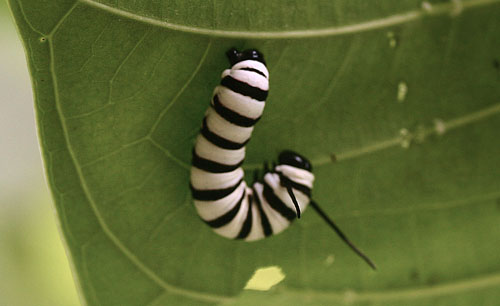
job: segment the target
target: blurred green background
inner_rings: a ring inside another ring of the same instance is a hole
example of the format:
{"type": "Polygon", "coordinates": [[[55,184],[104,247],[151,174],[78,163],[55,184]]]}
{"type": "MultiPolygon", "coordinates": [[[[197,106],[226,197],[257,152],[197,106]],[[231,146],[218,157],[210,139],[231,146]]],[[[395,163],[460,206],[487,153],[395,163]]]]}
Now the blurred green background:
{"type": "Polygon", "coordinates": [[[21,306],[34,305],[39,306],[80,305],[78,299],[70,268],[58,230],[50,195],[44,179],[43,169],[38,145],[34,115],[32,92],[24,52],[5,0],[0,0],[0,306],[21,306]]]}

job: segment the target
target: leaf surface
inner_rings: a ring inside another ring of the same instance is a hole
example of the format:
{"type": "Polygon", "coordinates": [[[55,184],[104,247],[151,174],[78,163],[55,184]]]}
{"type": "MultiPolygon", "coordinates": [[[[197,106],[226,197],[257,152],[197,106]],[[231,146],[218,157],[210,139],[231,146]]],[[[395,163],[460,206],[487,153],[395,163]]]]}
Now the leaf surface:
{"type": "Polygon", "coordinates": [[[35,96],[40,140],[49,183],[84,302],[90,305],[256,305],[289,305],[294,302],[303,305],[494,305],[500,297],[500,262],[498,252],[500,241],[500,140],[500,56],[500,0],[439,1],[211,1],[181,1],[55,0],[48,3],[31,0],[8,0],[27,51],[35,96]],[[247,149],[246,171],[258,170],[263,161],[275,160],[281,149],[294,149],[311,159],[316,177],[313,197],[359,247],[378,264],[376,273],[355,256],[313,212],[306,211],[301,219],[282,234],[254,243],[224,240],[201,223],[193,207],[188,186],[191,148],[221,71],[229,66],[223,52],[232,47],[258,49],[265,54],[271,76],[271,90],[264,114],[247,149]],[[278,266],[286,276],[275,290],[261,293],[241,290],[257,267],[278,266]]]}

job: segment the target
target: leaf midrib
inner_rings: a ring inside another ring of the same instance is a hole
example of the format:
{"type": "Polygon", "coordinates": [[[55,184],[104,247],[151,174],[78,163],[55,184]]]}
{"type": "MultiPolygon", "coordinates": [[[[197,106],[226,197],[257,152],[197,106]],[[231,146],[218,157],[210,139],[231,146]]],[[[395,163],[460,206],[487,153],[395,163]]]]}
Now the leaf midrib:
{"type": "Polygon", "coordinates": [[[251,31],[220,30],[177,24],[137,14],[91,0],[77,0],[80,2],[103,10],[112,14],[140,22],[171,30],[201,35],[206,35],[216,37],[234,38],[243,39],[294,39],[318,37],[326,37],[356,33],[378,29],[414,21],[429,16],[448,14],[452,16],[457,16],[464,10],[469,8],[488,5],[500,2],[500,0],[472,0],[464,2],[460,1],[453,1],[446,3],[432,5],[431,9],[426,9],[414,10],[404,13],[389,16],[360,23],[340,26],[311,29],[284,31],[251,31]]]}
{"type": "MultiPolygon", "coordinates": [[[[453,130],[488,119],[490,117],[500,114],[500,102],[473,112],[465,114],[459,117],[453,118],[446,121],[437,118],[432,127],[425,127],[417,131],[409,131],[409,135],[405,136],[401,135],[371,143],[359,148],[349,150],[335,154],[325,155],[309,159],[314,167],[324,166],[333,162],[338,162],[352,159],[394,147],[401,146],[409,139],[410,143],[417,142],[422,142],[431,135],[443,136],[453,130]]],[[[242,165],[245,170],[254,170],[262,168],[262,164],[246,164],[242,165]]]]}
{"type": "Polygon", "coordinates": [[[410,288],[402,288],[394,290],[368,291],[358,292],[351,290],[346,290],[342,292],[310,290],[306,290],[299,288],[292,288],[283,286],[279,288],[280,293],[285,293],[290,296],[296,296],[297,299],[306,299],[310,298],[321,299],[327,299],[346,303],[367,302],[387,302],[396,300],[411,299],[419,299],[446,295],[478,289],[482,289],[500,285],[500,271],[491,274],[479,277],[465,280],[461,280],[433,286],[410,288]]]}
{"type": "Polygon", "coordinates": [[[447,3],[436,4],[432,5],[432,9],[428,10],[424,9],[416,10],[359,23],[335,27],[331,27],[301,30],[281,31],[255,31],[251,32],[247,31],[220,30],[182,25],[140,15],[91,0],[75,0],[74,4],[49,33],[43,33],[34,27],[26,17],[21,4],[19,3],[20,10],[27,24],[33,31],[43,35],[51,36],[63,21],[79,3],[82,3],[125,18],[171,30],[215,37],[261,39],[294,39],[318,37],[324,37],[358,33],[401,24],[424,18],[426,16],[432,16],[448,14],[452,16],[456,16],[466,9],[500,3],[500,0],[472,0],[464,2],[460,0],[447,3]]]}

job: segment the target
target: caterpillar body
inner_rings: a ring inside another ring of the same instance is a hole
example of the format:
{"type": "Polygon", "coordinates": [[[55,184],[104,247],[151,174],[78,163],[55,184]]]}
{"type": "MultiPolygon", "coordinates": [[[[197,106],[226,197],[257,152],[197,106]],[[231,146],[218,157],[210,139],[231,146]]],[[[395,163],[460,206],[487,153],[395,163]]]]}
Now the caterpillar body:
{"type": "Polygon", "coordinates": [[[314,180],[311,163],[304,157],[292,151],[283,151],[278,158],[278,164],[269,169],[266,165],[262,179],[256,178],[252,185],[248,186],[244,180],[244,172],[241,166],[245,158],[245,145],[249,142],[254,126],[262,115],[269,88],[269,74],[262,54],[256,50],[246,50],[240,53],[234,48],[226,53],[232,67],[223,71],[220,85],[215,88],[211,102],[203,120],[201,131],[197,137],[193,151],[190,184],[192,195],[196,209],[201,219],[218,234],[230,239],[240,239],[248,241],[257,240],[283,232],[310,204],[351,248],[374,268],[373,263],[352,244],[315,202],[311,201],[311,192],[314,180]]]}

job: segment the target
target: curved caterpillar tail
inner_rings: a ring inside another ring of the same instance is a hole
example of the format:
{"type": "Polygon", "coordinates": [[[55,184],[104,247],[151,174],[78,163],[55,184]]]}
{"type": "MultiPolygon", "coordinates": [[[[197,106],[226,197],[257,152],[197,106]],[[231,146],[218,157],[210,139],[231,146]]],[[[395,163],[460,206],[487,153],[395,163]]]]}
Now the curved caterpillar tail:
{"type": "MultiPolygon", "coordinates": [[[[255,182],[249,188],[244,180],[244,173],[241,167],[245,157],[245,146],[250,140],[254,126],[259,120],[263,112],[269,88],[269,74],[262,54],[256,50],[247,50],[240,52],[233,48],[226,53],[232,67],[223,71],[220,85],[215,88],[212,100],[203,120],[201,131],[197,137],[193,152],[190,185],[196,209],[201,219],[218,234],[227,238],[254,241],[279,233],[284,230],[305,211],[311,200],[311,195],[314,179],[310,162],[304,157],[292,151],[284,151],[279,155],[277,164],[273,164],[271,170],[265,163],[263,176],[259,180],[259,172],[254,172],[255,182]]],[[[328,217],[324,220],[362,257],[367,258],[349,242],[328,217]]],[[[314,203],[313,207],[322,215],[314,203]]]]}

